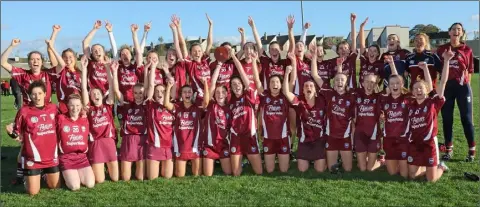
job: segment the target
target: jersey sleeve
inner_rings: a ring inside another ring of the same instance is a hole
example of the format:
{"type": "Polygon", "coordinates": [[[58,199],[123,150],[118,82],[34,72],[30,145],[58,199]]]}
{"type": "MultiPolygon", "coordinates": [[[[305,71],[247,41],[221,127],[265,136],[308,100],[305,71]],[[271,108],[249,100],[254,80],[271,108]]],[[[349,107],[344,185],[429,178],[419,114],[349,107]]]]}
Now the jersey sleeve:
{"type": "Polygon", "coordinates": [[[435,52],[433,55],[432,53],[433,58],[433,62],[435,70],[441,73],[442,72],[443,64],[439,56],[439,54],[438,56],[435,52]]]}
{"type": "Polygon", "coordinates": [[[467,68],[466,68],[469,74],[475,73],[474,72],[474,60],[473,53],[471,49],[470,48],[467,54],[467,68]]]}
{"type": "Polygon", "coordinates": [[[18,111],[16,115],[14,124],[13,125],[13,132],[18,133],[16,134],[20,134],[20,129],[23,129],[24,118],[23,113],[24,115],[24,109],[23,111],[22,109],[18,111]]]}
{"type": "Polygon", "coordinates": [[[350,72],[349,70],[350,82],[351,88],[357,88],[356,65],[357,54],[356,52],[352,52],[348,58],[348,60],[352,66],[353,69],[350,72]]]}
{"type": "Polygon", "coordinates": [[[248,101],[251,105],[255,105],[256,103],[256,96],[255,91],[251,89],[248,86],[248,88],[245,92],[244,96],[247,102],[248,101]]]}
{"type": "Polygon", "coordinates": [[[22,78],[26,73],[25,69],[13,66],[12,65],[11,75],[12,79],[13,79],[18,82],[18,85],[23,85],[24,83],[22,82],[22,78]]]}
{"type": "Polygon", "coordinates": [[[445,102],[445,97],[441,97],[433,91],[432,91],[429,98],[431,99],[433,105],[434,105],[436,112],[437,113],[439,113],[441,109],[445,102]]]}

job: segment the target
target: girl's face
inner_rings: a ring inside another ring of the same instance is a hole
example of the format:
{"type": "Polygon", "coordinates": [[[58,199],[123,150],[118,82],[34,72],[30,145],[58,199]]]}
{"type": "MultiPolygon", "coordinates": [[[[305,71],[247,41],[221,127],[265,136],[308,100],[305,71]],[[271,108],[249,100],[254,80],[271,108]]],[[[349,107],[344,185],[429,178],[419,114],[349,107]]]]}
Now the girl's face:
{"type": "Polygon", "coordinates": [[[30,95],[30,99],[31,99],[35,106],[42,106],[44,105],[44,101],[46,94],[41,87],[36,87],[34,88],[33,88],[30,95]]]}
{"type": "Polygon", "coordinates": [[[451,27],[450,32],[449,30],[450,39],[457,39],[461,38],[464,34],[464,32],[462,26],[459,24],[455,24],[455,25],[451,27]]]}
{"type": "Polygon", "coordinates": [[[194,61],[199,62],[200,62],[203,55],[203,53],[202,49],[200,45],[196,45],[191,48],[191,56],[194,61]]]}
{"type": "Polygon", "coordinates": [[[175,50],[168,50],[167,53],[167,63],[169,67],[173,67],[173,65],[175,65],[177,61],[177,56],[175,50]]]}
{"type": "Polygon", "coordinates": [[[80,113],[82,109],[82,104],[80,99],[70,99],[68,103],[68,108],[70,116],[74,116],[75,117],[79,116],[80,113]]]}
{"type": "Polygon", "coordinates": [[[217,87],[215,90],[215,94],[214,94],[216,102],[220,104],[224,104],[226,103],[227,93],[226,89],[223,87],[217,87]]]}
{"type": "Polygon", "coordinates": [[[91,89],[90,95],[90,99],[93,103],[95,106],[99,106],[103,104],[103,96],[102,92],[98,89],[93,89],[92,91],[91,89]]]}
{"type": "Polygon", "coordinates": [[[334,90],[339,93],[342,94],[345,92],[347,84],[347,77],[343,74],[337,74],[334,78],[334,90]]]}
{"type": "Polygon", "coordinates": [[[133,91],[134,93],[134,99],[136,103],[139,103],[144,101],[144,87],[140,87],[136,86],[138,87],[134,87],[133,91]]]}
{"type": "Polygon", "coordinates": [[[324,53],[323,46],[317,46],[317,56],[318,60],[323,60],[324,55],[325,55],[324,53]]]}
{"type": "Polygon", "coordinates": [[[155,87],[154,94],[154,100],[158,103],[163,104],[165,92],[165,87],[163,85],[159,85],[155,87]]]}
{"type": "Polygon", "coordinates": [[[388,46],[388,51],[396,51],[400,43],[399,39],[397,35],[389,35],[387,41],[388,45],[387,48],[388,46]]]}
{"type": "Polygon", "coordinates": [[[281,82],[279,78],[280,77],[275,76],[271,78],[270,77],[269,84],[269,88],[270,92],[274,95],[278,95],[280,93],[281,87],[281,82]]]}
{"type": "Polygon", "coordinates": [[[418,81],[420,82],[416,82],[413,86],[413,90],[412,92],[416,99],[418,100],[422,100],[426,98],[427,96],[427,88],[424,82],[418,81]]]}
{"type": "Polygon", "coordinates": [[[369,94],[373,93],[376,83],[376,76],[374,75],[366,75],[364,77],[362,85],[367,93],[369,94]]]}
{"type": "Polygon", "coordinates": [[[269,46],[269,51],[271,59],[275,61],[279,60],[280,56],[280,48],[279,44],[273,44],[269,46]]]}
{"type": "Polygon", "coordinates": [[[380,50],[379,52],[376,47],[372,46],[368,48],[367,54],[369,59],[372,60],[377,60],[380,54],[380,50]]]}
{"type": "Polygon", "coordinates": [[[350,49],[348,44],[346,43],[342,44],[340,44],[338,48],[337,48],[339,56],[342,57],[348,57],[346,56],[350,55],[350,49]]]}
{"type": "Polygon", "coordinates": [[[417,35],[414,40],[415,47],[419,52],[424,50],[426,46],[427,43],[425,37],[422,35],[417,35]]]}
{"type": "Polygon", "coordinates": [[[103,47],[99,45],[94,45],[96,46],[93,46],[91,50],[92,50],[92,55],[95,61],[99,61],[103,59],[105,54],[104,55],[104,51],[103,47]]]}
{"type": "Polygon", "coordinates": [[[298,57],[303,55],[304,53],[305,46],[303,42],[297,42],[295,45],[295,55],[298,56],[298,57]]]}
{"type": "Polygon", "coordinates": [[[158,62],[159,58],[158,59],[158,54],[154,52],[150,52],[147,56],[147,62],[149,63],[154,62],[158,62]]]}
{"type": "Polygon", "coordinates": [[[253,43],[248,43],[244,45],[244,49],[245,57],[249,57],[255,53],[255,51],[256,53],[255,48],[253,43]]]}
{"type": "Polygon", "coordinates": [[[191,103],[192,101],[193,95],[193,91],[191,87],[184,87],[182,90],[181,96],[184,103],[191,103]]]}
{"type": "Polygon", "coordinates": [[[397,96],[401,95],[401,91],[403,87],[403,81],[399,78],[401,77],[394,77],[390,78],[388,86],[391,94],[395,96],[397,96]]]}
{"type": "Polygon", "coordinates": [[[120,53],[120,57],[122,61],[125,65],[125,63],[130,63],[132,58],[131,52],[128,49],[124,48],[120,53]]]}
{"type": "Polygon", "coordinates": [[[74,54],[72,52],[68,51],[66,52],[65,52],[63,56],[62,57],[62,58],[66,64],[69,69],[70,67],[72,70],[75,66],[76,62],[76,58],[74,54]]]}
{"type": "Polygon", "coordinates": [[[231,87],[233,94],[237,96],[238,97],[242,95],[243,91],[243,85],[240,79],[238,78],[233,78],[235,79],[231,80],[231,87]]]}
{"type": "Polygon", "coordinates": [[[313,81],[308,81],[304,83],[303,90],[304,96],[309,99],[313,98],[315,96],[316,92],[315,83],[314,85],[313,81]]]}
{"type": "Polygon", "coordinates": [[[29,62],[29,66],[33,73],[37,73],[40,72],[43,64],[43,61],[40,54],[36,53],[32,53],[30,56],[29,62]]]}

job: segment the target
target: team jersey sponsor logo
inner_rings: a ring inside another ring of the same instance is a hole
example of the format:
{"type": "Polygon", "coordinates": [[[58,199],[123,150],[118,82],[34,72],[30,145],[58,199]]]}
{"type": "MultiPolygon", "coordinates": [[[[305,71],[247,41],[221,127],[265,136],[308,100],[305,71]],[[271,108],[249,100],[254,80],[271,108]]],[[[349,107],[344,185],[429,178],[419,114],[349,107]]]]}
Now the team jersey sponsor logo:
{"type": "Polygon", "coordinates": [[[63,130],[65,133],[69,133],[70,131],[70,127],[69,126],[65,126],[64,125],[63,130]]]}
{"type": "Polygon", "coordinates": [[[135,109],[134,114],[138,114],[138,113],[140,109],[135,109]]]}
{"type": "Polygon", "coordinates": [[[33,123],[37,123],[38,122],[38,118],[34,116],[31,117],[31,122],[33,123]]]}
{"type": "Polygon", "coordinates": [[[78,126],[73,126],[72,129],[73,133],[78,133],[80,131],[78,126]]]}
{"type": "Polygon", "coordinates": [[[53,121],[55,118],[55,114],[51,113],[50,116],[50,117],[53,121]]]}
{"type": "Polygon", "coordinates": [[[86,127],[84,126],[81,127],[82,132],[85,132],[86,131],[86,127]]]}
{"type": "Polygon", "coordinates": [[[228,150],[224,150],[224,156],[228,156],[229,155],[229,151],[228,150]]]}
{"type": "Polygon", "coordinates": [[[268,147],[264,147],[264,152],[268,152],[269,148],[268,147]]]}
{"type": "Polygon", "coordinates": [[[282,147],[283,152],[287,152],[288,148],[285,146],[282,147]]]}
{"type": "Polygon", "coordinates": [[[389,106],[389,104],[387,104],[384,106],[384,110],[388,110],[389,106]]]}
{"type": "Polygon", "coordinates": [[[129,114],[132,113],[132,109],[128,109],[128,112],[129,114]]]}

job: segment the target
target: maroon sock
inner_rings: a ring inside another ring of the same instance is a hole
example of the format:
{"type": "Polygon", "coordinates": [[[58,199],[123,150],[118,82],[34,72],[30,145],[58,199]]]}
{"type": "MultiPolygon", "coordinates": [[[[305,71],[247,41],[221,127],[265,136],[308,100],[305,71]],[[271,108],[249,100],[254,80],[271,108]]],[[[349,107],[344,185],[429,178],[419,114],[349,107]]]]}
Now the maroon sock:
{"type": "Polygon", "coordinates": [[[471,141],[473,142],[468,143],[469,147],[469,155],[471,156],[475,156],[475,151],[476,153],[475,147],[476,149],[476,145],[475,141],[471,141]]]}

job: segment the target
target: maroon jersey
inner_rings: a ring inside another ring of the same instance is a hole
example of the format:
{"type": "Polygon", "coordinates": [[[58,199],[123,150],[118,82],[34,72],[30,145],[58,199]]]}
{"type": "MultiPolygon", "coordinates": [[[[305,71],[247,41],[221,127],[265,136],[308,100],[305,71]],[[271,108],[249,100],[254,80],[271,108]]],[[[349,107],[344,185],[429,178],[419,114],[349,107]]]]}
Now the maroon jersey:
{"type": "Polygon", "coordinates": [[[448,80],[456,80],[460,85],[467,84],[470,82],[469,78],[469,74],[474,73],[473,53],[471,48],[465,44],[455,48],[448,43],[447,44],[439,46],[437,50],[437,53],[443,65],[443,53],[452,47],[452,51],[455,55],[453,57],[449,62],[449,71],[448,80]]]}
{"type": "Polygon", "coordinates": [[[218,146],[218,143],[224,143],[225,139],[229,139],[230,122],[231,116],[230,111],[227,105],[222,106],[217,103],[213,100],[208,103],[209,104],[206,110],[206,117],[204,120],[204,126],[205,132],[202,139],[205,145],[212,146],[218,146]]]}
{"type": "Polygon", "coordinates": [[[262,115],[263,137],[266,139],[280,139],[288,137],[289,127],[287,120],[289,110],[289,106],[288,101],[285,96],[281,93],[276,96],[272,96],[269,91],[265,90],[260,96],[260,108],[262,111],[262,115]]]}
{"type": "Polygon", "coordinates": [[[262,72],[260,74],[260,80],[262,81],[263,85],[264,88],[268,88],[269,84],[269,78],[274,75],[279,75],[282,77],[284,76],[286,65],[287,67],[287,61],[284,59],[280,59],[276,62],[275,62],[269,57],[265,55],[264,55],[260,57],[260,63],[262,68],[262,72]]]}
{"type": "Polygon", "coordinates": [[[122,64],[120,64],[118,70],[118,77],[119,89],[120,91],[123,95],[125,101],[129,102],[133,102],[134,100],[133,92],[133,88],[136,83],[143,83],[144,81],[144,75],[143,73],[144,67],[139,67],[138,68],[136,64],[130,64],[129,66],[125,66],[122,64]]]}
{"type": "Polygon", "coordinates": [[[341,95],[335,91],[331,89],[322,89],[321,93],[325,98],[327,102],[327,106],[326,135],[331,137],[338,138],[346,138],[350,137],[351,129],[351,123],[354,116],[355,110],[355,93],[351,93],[347,92],[341,95]]]}
{"type": "MultiPolygon", "coordinates": [[[[177,62],[172,68],[169,68],[169,71],[173,77],[175,81],[177,89],[179,89],[183,86],[187,84],[187,74],[185,68],[180,66],[181,65],[177,62]]],[[[179,98],[181,92],[180,90],[176,90],[178,91],[178,96],[179,98]]]]}
{"type": "MultiPolygon", "coordinates": [[[[222,64],[216,84],[218,86],[222,85],[226,87],[228,92],[230,88],[230,80],[236,69],[234,62],[230,59],[224,63],[222,64]]],[[[215,61],[210,64],[211,75],[214,71],[218,63],[219,62],[215,61]]]]}
{"type": "Polygon", "coordinates": [[[105,97],[108,93],[109,86],[108,83],[108,79],[107,70],[106,66],[102,63],[92,60],[88,62],[87,71],[87,76],[90,89],[95,88],[97,88],[101,90],[105,97]]]}
{"type": "Polygon", "coordinates": [[[14,127],[14,131],[21,136],[23,140],[22,155],[27,166],[26,169],[38,169],[52,167],[58,165],[57,142],[57,137],[56,128],[57,122],[56,118],[58,111],[56,105],[48,102],[42,109],[37,108],[33,106],[23,106],[18,112],[15,119],[14,127]]]}
{"type": "Polygon", "coordinates": [[[231,132],[238,136],[245,136],[250,137],[256,135],[256,117],[254,112],[256,100],[255,93],[252,89],[246,89],[240,98],[232,94],[230,101],[230,108],[232,115],[231,124],[231,132]]]}
{"type": "Polygon", "coordinates": [[[379,109],[380,105],[379,104],[379,98],[380,94],[374,93],[367,95],[363,89],[360,89],[355,93],[356,97],[356,122],[355,129],[367,135],[371,135],[371,140],[376,140],[379,134],[379,109]]]}
{"type": "MultiPolygon", "coordinates": [[[[251,63],[248,63],[244,60],[246,59],[243,59],[240,61],[244,70],[244,71],[248,78],[250,82],[249,88],[255,91],[256,91],[256,85],[254,81],[252,61],[251,63]]],[[[261,74],[262,69],[260,63],[257,63],[257,68],[259,73],[261,74]]],[[[234,71],[234,75],[240,76],[238,70],[236,70],[234,71]]]]}
{"type": "Polygon", "coordinates": [[[383,112],[385,119],[384,127],[383,132],[383,137],[391,137],[401,139],[406,139],[409,130],[408,121],[408,107],[409,109],[411,99],[407,97],[408,96],[403,94],[396,98],[396,99],[391,96],[383,95],[379,97],[380,101],[379,100],[380,105],[379,109],[383,112]]]}
{"type": "Polygon", "coordinates": [[[86,153],[88,150],[88,144],[89,124],[87,118],[80,117],[74,121],[69,117],[65,115],[61,114],[57,118],[58,122],[57,127],[57,133],[59,137],[59,150],[61,154],[78,153],[86,153]]]}
{"type": "Polygon", "coordinates": [[[104,104],[99,106],[90,105],[89,112],[88,111],[87,116],[89,123],[89,133],[90,141],[92,141],[104,138],[111,138],[115,139],[115,129],[113,117],[112,112],[112,105],[104,104]]]}
{"type": "MultiPolygon", "coordinates": [[[[357,53],[351,53],[342,64],[342,73],[346,75],[347,77],[347,84],[348,88],[355,88],[357,87],[356,76],[356,67],[357,53]]],[[[336,64],[336,60],[338,57],[333,60],[336,64]]],[[[334,66],[333,69],[334,70],[335,70],[334,66]]],[[[336,70],[335,73],[336,75],[336,70]]]]}
{"type": "MultiPolygon", "coordinates": [[[[380,79],[386,78],[384,76],[384,62],[379,60],[374,61],[376,62],[371,63],[368,58],[363,55],[360,58],[360,67],[358,87],[362,89],[362,85],[364,77],[364,76],[373,74],[374,75],[375,75],[380,79]]],[[[383,81],[379,81],[380,84],[383,81]]]]}
{"type": "Polygon", "coordinates": [[[68,99],[68,96],[72,94],[80,94],[81,92],[81,71],[77,70],[71,71],[67,68],[63,68],[56,79],[56,83],[57,101],[67,103],[68,99]]]}
{"type": "Polygon", "coordinates": [[[209,66],[208,61],[209,63],[209,57],[205,55],[202,58],[200,63],[196,62],[197,61],[186,60],[179,63],[178,63],[180,68],[181,67],[188,73],[190,81],[190,85],[192,86],[193,91],[197,93],[197,96],[203,98],[204,94],[204,90],[203,92],[204,86],[202,82],[201,83],[201,78],[207,78],[207,81],[209,85],[210,83],[211,75],[209,66]]]}
{"type": "Polygon", "coordinates": [[[415,52],[408,55],[406,59],[406,71],[410,73],[411,80],[410,85],[410,89],[413,89],[413,85],[419,80],[425,80],[423,69],[418,67],[418,63],[423,61],[427,63],[427,64],[432,81],[433,88],[435,89],[438,75],[438,72],[441,72],[442,68],[442,64],[438,56],[430,51],[426,50],[418,54],[415,52]]]}
{"type": "Polygon", "coordinates": [[[296,96],[292,104],[296,112],[300,122],[297,125],[297,134],[300,143],[313,142],[323,137],[325,127],[326,111],[327,103],[324,96],[318,95],[315,99],[315,105],[311,106],[307,104],[306,100],[301,95],[299,99],[296,96]]]}
{"type": "Polygon", "coordinates": [[[172,112],[169,111],[161,104],[150,100],[146,102],[147,106],[147,114],[148,116],[147,121],[148,139],[148,143],[153,145],[158,148],[162,147],[163,148],[169,148],[172,146],[173,124],[175,117],[172,112]]]}
{"type": "Polygon", "coordinates": [[[333,78],[336,73],[334,70],[335,65],[331,63],[334,61],[330,60],[325,60],[321,62],[317,62],[317,66],[318,74],[323,81],[323,84],[321,88],[325,88],[326,89],[331,88],[330,83],[331,79],[333,79],[333,78]]]}
{"type": "Polygon", "coordinates": [[[44,82],[46,87],[45,103],[50,103],[51,101],[52,87],[52,83],[56,80],[55,69],[41,70],[40,75],[34,75],[31,70],[27,70],[13,66],[12,67],[11,76],[18,84],[21,88],[22,95],[23,99],[23,106],[29,105],[31,101],[28,94],[28,89],[30,85],[33,81],[37,81],[40,80],[44,82]]]}
{"type": "Polygon", "coordinates": [[[311,62],[309,59],[305,58],[302,60],[297,57],[296,61],[297,63],[297,80],[296,80],[294,89],[293,93],[297,95],[299,95],[303,94],[303,87],[304,83],[308,81],[313,80],[311,74],[311,62]]]}
{"type": "Polygon", "coordinates": [[[173,141],[175,153],[199,153],[200,121],[202,120],[203,110],[196,105],[192,105],[187,109],[182,102],[175,104],[174,114],[175,116],[173,141]]]}
{"type": "Polygon", "coordinates": [[[138,104],[134,103],[125,103],[117,108],[118,110],[118,114],[117,116],[120,122],[121,128],[121,136],[128,135],[146,135],[147,130],[146,125],[146,116],[147,118],[146,109],[146,103],[138,104]]]}
{"type": "Polygon", "coordinates": [[[445,98],[443,97],[441,98],[433,92],[420,104],[418,104],[417,101],[413,101],[410,105],[409,116],[409,122],[411,134],[410,135],[410,142],[417,143],[422,143],[426,142],[431,144],[435,142],[433,138],[437,136],[438,130],[438,114],[442,107],[445,102],[445,98]]]}

